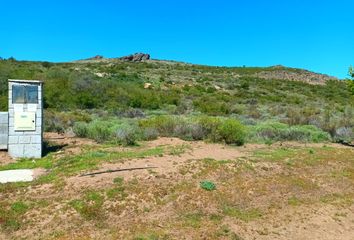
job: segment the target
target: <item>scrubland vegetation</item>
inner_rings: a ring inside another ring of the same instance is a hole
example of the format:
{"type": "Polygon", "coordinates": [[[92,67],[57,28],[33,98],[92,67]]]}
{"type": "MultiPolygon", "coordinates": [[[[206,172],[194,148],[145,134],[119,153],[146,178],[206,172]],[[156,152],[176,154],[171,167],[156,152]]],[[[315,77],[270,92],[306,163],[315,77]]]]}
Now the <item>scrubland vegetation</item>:
{"type": "MultiPolygon", "coordinates": [[[[115,60],[95,62],[58,63],[38,62],[22,62],[11,59],[0,61],[0,109],[6,110],[7,86],[7,78],[30,79],[43,79],[45,83],[46,130],[61,132],[73,131],[80,136],[90,137],[98,141],[114,141],[132,145],[138,139],[153,139],[159,136],[176,136],[185,139],[201,139],[239,144],[245,141],[276,141],[289,140],[312,141],[351,141],[353,137],[354,115],[352,81],[329,81],[324,85],[315,85],[297,81],[289,81],[278,79],[261,79],[253,76],[260,72],[272,72],[274,68],[250,68],[246,67],[236,68],[209,67],[170,62],[151,62],[131,63],[115,60]],[[231,132],[237,129],[237,136],[230,136],[231,132]],[[151,84],[150,88],[144,89],[145,82],[151,84]]],[[[302,71],[297,69],[285,68],[282,69],[291,72],[302,71]]]]}

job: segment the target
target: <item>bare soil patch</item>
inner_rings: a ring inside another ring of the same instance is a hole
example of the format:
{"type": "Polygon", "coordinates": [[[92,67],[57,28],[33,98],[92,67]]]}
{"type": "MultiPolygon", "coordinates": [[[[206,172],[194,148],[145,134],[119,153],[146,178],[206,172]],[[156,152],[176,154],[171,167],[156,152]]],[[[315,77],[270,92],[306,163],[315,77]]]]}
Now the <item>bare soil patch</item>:
{"type": "Polygon", "coordinates": [[[87,176],[83,177],[77,176],[71,177],[67,179],[67,187],[70,189],[83,189],[83,188],[108,186],[113,184],[113,179],[117,177],[121,177],[128,181],[132,179],[148,179],[163,175],[163,177],[171,178],[176,177],[182,177],[178,173],[180,167],[186,163],[194,160],[197,161],[203,159],[226,160],[236,159],[245,156],[244,150],[239,147],[233,147],[220,144],[215,144],[200,142],[189,142],[174,138],[160,138],[150,142],[143,148],[164,146],[167,147],[179,147],[183,148],[183,153],[179,154],[164,154],[160,156],[156,156],[138,159],[127,160],[123,162],[115,163],[106,163],[101,165],[101,167],[92,172],[97,172],[120,169],[129,169],[149,167],[154,167],[149,169],[135,170],[130,171],[128,170],[110,173],[101,174],[93,176],[87,176]]]}

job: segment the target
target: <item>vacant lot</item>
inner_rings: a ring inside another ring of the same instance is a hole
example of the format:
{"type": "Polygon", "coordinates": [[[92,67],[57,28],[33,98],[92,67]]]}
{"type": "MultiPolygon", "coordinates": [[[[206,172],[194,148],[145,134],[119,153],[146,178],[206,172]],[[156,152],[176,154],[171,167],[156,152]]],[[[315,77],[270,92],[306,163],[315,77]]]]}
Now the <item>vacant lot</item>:
{"type": "Polygon", "coordinates": [[[271,145],[251,144],[241,147],[237,147],[201,142],[188,142],[173,138],[161,138],[132,147],[123,147],[107,144],[98,144],[86,139],[69,138],[54,134],[46,134],[49,140],[48,153],[43,159],[37,160],[24,159],[16,162],[6,157],[4,152],[0,154],[0,169],[33,168],[43,169],[44,174],[31,183],[12,184],[0,185],[0,239],[349,239],[353,239],[354,233],[354,148],[331,144],[302,144],[294,142],[284,142],[271,145]],[[122,170],[88,176],[81,176],[84,174],[118,169],[122,170]]]}

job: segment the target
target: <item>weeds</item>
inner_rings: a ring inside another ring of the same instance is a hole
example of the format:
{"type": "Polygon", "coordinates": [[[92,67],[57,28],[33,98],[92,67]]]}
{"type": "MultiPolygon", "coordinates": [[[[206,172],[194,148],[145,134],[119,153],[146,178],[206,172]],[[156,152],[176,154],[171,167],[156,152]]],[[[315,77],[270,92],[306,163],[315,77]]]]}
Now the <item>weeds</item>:
{"type": "Polygon", "coordinates": [[[205,190],[210,191],[215,190],[216,188],[216,186],[213,182],[209,181],[204,181],[200,182],[200,187],[205,190]]]}
{"type": "Polygon", "coordinates": [[[263,215],[262,214],[259,209],[242,209],[237,207],[231,206],[224,206],[223,209],[223,213],[228,216],[236,218],[246,222],[251,221],[255,219],[259,218],[263,215]]]}
{"type": "Polygon", "coordinates": [[[88,191],[82,199],[77,199],[70,202],[70,206],[71,206],[84,218],[88,220],[96,220],[101,221],[105,218],[105,214],[104,210],[102,206],[104,202],[104,198],[101,193],[93,191],[88,191]]]}

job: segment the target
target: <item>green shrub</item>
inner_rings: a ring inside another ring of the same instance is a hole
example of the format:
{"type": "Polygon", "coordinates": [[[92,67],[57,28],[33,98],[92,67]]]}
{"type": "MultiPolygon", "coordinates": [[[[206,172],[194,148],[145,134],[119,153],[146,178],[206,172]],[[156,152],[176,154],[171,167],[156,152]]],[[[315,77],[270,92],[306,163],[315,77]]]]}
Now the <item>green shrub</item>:
{"type": "Polygon", "coordinates": [[[154,128],[147,128],[143,130],[142,135],[142,139],[147,141],[150,140],[154,140],[158,138],[159,134],[159,132],[154,128]]]}
{"type": "Polygon", "coordinates": [[[49,111],[45,111],[44,118],[45,131],[50,132],[54,132],[63,133],[75,125],[76,122],[90,122],[91,118],[89,114],[85,112],[81,112],[76,111],[70,112],[55,112],[51,110],[47,110],[49,111]]]}
{"type": "Polygon", "coordinates": [[[128,125],[124,125],[122,126],[116,130],[115,136],[118,142],[126,146],[128,146],[135,145],[138,137],[137,135],[138,129],[128,125]]]}
{"type": "Polygon", "coordinates": [[[202,127],[202,126],[197,123],[191,122],[180,121],[176,126],[174,132],[174,136],[186,140],[202,140],[206,138],[206,136],[205,132],[202,127]]]}
{"type": "Polygon", "coordinates": [[[139,121],[139,126],[143,129],[149,128],[152,129],[156,129],[159,133],[160,136],[172,136],[173,134],[178,121],[177,118],[170,116],[157,116],[152,118],[144,119],[139,121]]]}
{"type": "Polygon", "coordinates": [[[88,137],[88,124],[83,122],[78,122],[74,124],[73,131],[77,137],[81,137],[83,138],[88,137]]]}
{"type": "Polygon", "coordinates": [[[245,128],[239,121],[232,119],[227,119],[222,122],[217,128],[215,134],[214,139],[219,139],[217,140],[223,141],[227,144],[234,144],[239,145],[239,146],[244,144],[246,136],[246,132],[245,128]]]}
{"type": "Polygon", "coordinates": [[[354,139],[354,128],[346,127],[343,127],[336,129],[335,136],[334,135],[334,140],[337,142],[342,142],[349,143],[353,141],[354,139]]]}
{"type": "Polygon", "coordinates": [[[210,137],[211,134],[215,132],[218,127],[219,127],[221,123],[221,119],[216,117],[204,116],[203,117],[199,117],[197,120],[198,123],[202,128],[206,135],[207,135],[210,137]]]}
{"type": "Polygon", "coordinates": [[[281,141],[293,141],[316,142],[321,142],[330,140],[330,136],[329,134],[314,126],[306,125],[290,126],[286,124],[277,122],[265,122],[257,124],[256,126],[250,126],[249,131],[248,140],[258,142],[281,141]]]}
{"type": "Polygon", "coordinates": [[[216,186],[213,182],[209,181],[204,181],[200,182],[200,187],[205,190],[210,191],[215,190],[216,188],[216,186]]]}
{"type": "Polygon", "coordinates": [[[98,142],[104,142],[109,140],[112,138],[112,134],[113,132],[111,128],[111,126],[108,122],[98,121],[94,121],[88,125],[88,134],[89,138],[93,139],[98,142]]]}

